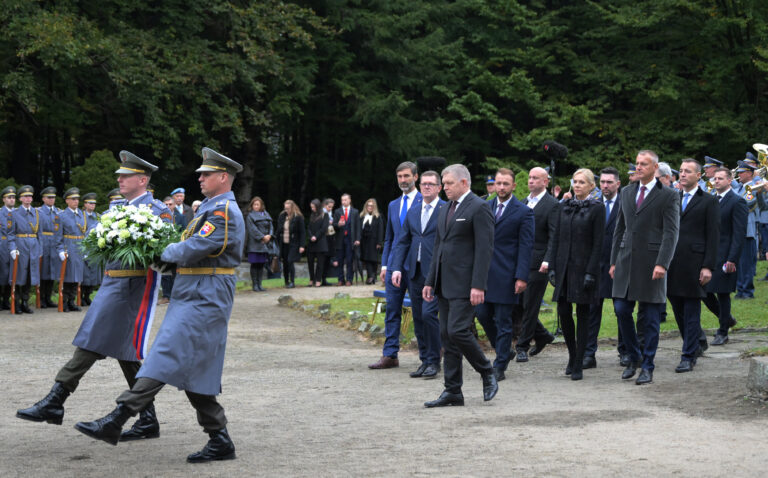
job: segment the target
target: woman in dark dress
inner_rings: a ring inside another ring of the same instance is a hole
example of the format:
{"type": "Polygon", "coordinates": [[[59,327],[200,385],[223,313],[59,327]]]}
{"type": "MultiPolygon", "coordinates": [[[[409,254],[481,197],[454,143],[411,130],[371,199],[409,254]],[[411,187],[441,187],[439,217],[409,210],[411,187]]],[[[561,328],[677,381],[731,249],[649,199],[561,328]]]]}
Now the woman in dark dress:
{"type": "Polygon", "coordinates": [[[325,257],[328,253],[328,243],[326,236],[330,221],[328,216],[325,212],[319,199],[313,199],[310,204],[311,214],[309,219],[307,252],[308,266],[310,281],[310,286],[321,287],[324,268],[325,257]]]}
{"type": "Polygon", "coordinates": [[[295,268],[294,263],[300,260],[301,256],[304,252],[305,236],[305,227],[303,215],[300,209],[296,203],[290,199],[285,201],[283,210],[278,217],[276,237],[280,246],[280,253],[283,266],[284,279],[286,288],[295,288],[295,268]]]}
{"type": "Polygon", "coordinates": [[[245,220],[247,236],[246,249],[248,261],[251,265],[250,270],[252,281],[252,291],[264,291],[262,284],[262,273],[265,265],[269,260],[269,243],[273,234],[273,226],[271,216],[266,212],[265,205],[262,199],[257,196],[250,201],[245,220]]]}
{"type": "Polygon", "coordinates": [[[382,247],[384,232],[384,227],[383,220],[379,212],[376,200],[372,198],[367,200],[360,214],[362,227],[361,240],[361,261],[364,265],[366,272],[366,284],[371,284],[375,283],[376,272],[379,259],[379,253],[382,247]]]}
{"type": "Polygon", "coordinates": [[[595,187],[594,174],[588,169],[578,169],[573,176],[573,198],[564,200],[561,204],[554,244],[554,267],[550,265],[549,278],[555,287],[553,298],[556,302],[565,341],[569,352],[569,360],[565,372],[573,380],[581,380],[585,346],[588,338],[590,306],[599,302],[599,263],[605,224],[605,207],[601,201],[590,197],[590,193],[595,187]],[[572,304],[576,304],[577,328],[574,324],[572,313],[572,304]]]}

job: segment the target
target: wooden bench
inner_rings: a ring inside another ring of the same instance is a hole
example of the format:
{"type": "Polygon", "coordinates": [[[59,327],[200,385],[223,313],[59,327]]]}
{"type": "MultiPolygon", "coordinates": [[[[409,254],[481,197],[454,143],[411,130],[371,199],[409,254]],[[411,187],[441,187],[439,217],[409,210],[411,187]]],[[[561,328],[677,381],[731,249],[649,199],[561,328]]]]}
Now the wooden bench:
{"type": "MultiPolygon", "coordinates": [[[[412,311],[410,298],[407,292],[403,302],[401,317],[402,315],[401,330],[401,334],[405,336],[412,322],[412,311]]],[[[372,320],[375,324],[375,320],[379,305],[382,301],[386,301],[386,290],[374,290],[373,294],[376,299],[376,302],[374,308],[372,320]]]]}

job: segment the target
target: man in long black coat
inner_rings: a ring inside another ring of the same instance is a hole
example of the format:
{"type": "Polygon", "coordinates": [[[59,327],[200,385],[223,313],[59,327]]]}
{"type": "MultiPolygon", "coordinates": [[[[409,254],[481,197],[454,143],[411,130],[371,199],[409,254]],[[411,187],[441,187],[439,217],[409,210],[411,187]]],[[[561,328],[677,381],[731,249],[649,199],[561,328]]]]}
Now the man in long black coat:
{"type": "Polygon", "coordinates": [[[717,198],[705,192],[697,185],[701,175],[701,165],[693,159],[684,159],[680,167],[680,183],[683,189],[681,194],[680,234],[669,272],[667,295],[675,316],[683,341],[681,360],[675,371],[679,373],[692,371],[695,364],[701,325],[701,300],[707,296],[704,287],[711,279],[712,273],[716,266],[718,241],[720,232],[720,212],[717,198]]]}

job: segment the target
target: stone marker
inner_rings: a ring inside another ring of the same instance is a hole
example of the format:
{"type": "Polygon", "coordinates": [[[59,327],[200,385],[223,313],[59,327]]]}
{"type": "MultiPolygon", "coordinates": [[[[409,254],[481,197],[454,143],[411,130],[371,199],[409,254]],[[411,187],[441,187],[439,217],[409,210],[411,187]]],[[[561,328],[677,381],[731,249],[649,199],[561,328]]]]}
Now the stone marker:
{"type": "Polygon", "coordinates": [[[750,361],[750,367],[748,375],[747,386],[750,396],[764,400],[768,400],[768,357],[753,357],[750,361]]]}

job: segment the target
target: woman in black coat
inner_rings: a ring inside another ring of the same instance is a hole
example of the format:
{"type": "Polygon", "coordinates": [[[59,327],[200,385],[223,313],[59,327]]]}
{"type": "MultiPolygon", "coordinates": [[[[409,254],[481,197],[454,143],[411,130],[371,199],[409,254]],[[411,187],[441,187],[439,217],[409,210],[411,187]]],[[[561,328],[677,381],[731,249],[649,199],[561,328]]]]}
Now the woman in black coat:
{"type": "Polygon", "coordinates": [[[549,278],[555,287],[553,298],[557,303],[557,308],[561,323],[563,333],[569,354],[569,360],[565,372],[573,380],[581,380],[583,376],[582,368],[585,346],[588,339],[590,306],[599,303],[599,285],[600,259],[605,222],[605,207],[601,201],[588,197],[595,186],[594,174],[588,169],[580,169],[573,174],[573,184],[574,198],[563,200],[560,209],[554,244],[554,265],[550,265],[549,278]],[[578,324],[577,332],[572,315],[572,306],[575,302],[578,324]]]}
{"type": "Polygon", "coordinates": [[[328,243],[326,236],[330,220],[328,216],[325,212],[319,199],[313,199],[310,204],[311,213],[308,226],[308,231],[307,256],[310,281],[310,286],[321,287],[324,268],[325,257],[328,253],[328,243]]]}
{"type": "Polygon", "coordinates": [[[280,253],[283,266],[284,279],[286,288],[293,288],[295,279],[295,270],[294,263],[300,260],[301,255],[304,251],[305,235],[305,228],[303,215],[295,202],[291,200],[287,200],[284,204],[284,211],[278,216],[276,237],[280,246],[280,253]]]}
{"type": "Polygon", "coordinates": [[[360,214],[362,227],[361,234],[361,260],[366,270],[366,284],[374,284],[379,258],[379,253],[382,247],[384,232],[384,223],[378,209],[376,200],[372,198],[367,200],[360,214]]]}
{"type": "Polygon", "coordinates": [[[265,208],[265,204],[259,196],[253,198],[250,202],[245,219],[247,237],[245,250],[248,261],[251,265],[250,270],[252,281],[252,291],[265,291],[262,287],[262,272],[265,265],[269,262],[270,249],[269,247],[274,229],[271,217],[265,208]]]}

